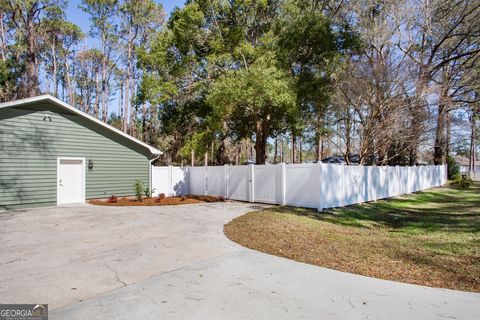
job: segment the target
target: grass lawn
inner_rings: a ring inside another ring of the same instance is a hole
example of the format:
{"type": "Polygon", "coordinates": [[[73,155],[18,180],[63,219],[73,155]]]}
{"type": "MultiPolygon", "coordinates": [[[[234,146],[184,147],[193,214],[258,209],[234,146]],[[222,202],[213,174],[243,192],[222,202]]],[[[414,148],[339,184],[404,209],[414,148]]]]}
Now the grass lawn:
{"type": "Polygon", "coordinates": [[[232,240],[244,246],[264,252],[311,264],[373,277],[423,285],[469,291],[480,292],[480,183],[476,182],[469,190],[460,190],[453,187],[443,187],[392,199],[321,212],[307,209],[284,207],[277,207],[249,213],[235,219],[224,227],[225,234],[232,240]]]}

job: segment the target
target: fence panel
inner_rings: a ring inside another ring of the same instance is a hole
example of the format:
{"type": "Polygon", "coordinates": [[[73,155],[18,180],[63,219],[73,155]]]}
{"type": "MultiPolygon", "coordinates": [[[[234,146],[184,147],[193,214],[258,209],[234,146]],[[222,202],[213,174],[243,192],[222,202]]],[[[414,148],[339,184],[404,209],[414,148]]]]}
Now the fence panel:
{"type": "Polygon", "coordinates": [[[207,191],[206,186],[207,181],[206,180],[206,175],[207,173],[205,167],[190,167],[189,172],[188,181],[189,189],[189,193],[199,195],[205,195],[207,191]]]}
{"type": "Polygon", "coordinates": [[[320,197],[320,165],[314,164],[290,164],[285,166],[285,185],[286,187],[285,194],[286,205],[315,208],[319,207],[320,197]]]}
{"type": "Polygon", "coordinates": [[[362,166],[344,166],[343,191],[343,195],[344,199],[343,201],[343,205],[349,205],[363,202],[365,194],[365,172],[362,166]]]}
{"type": "Polygon", "coordinates": [[[407,193],[411,193],[415,192],[415,174],[414,167],[405,167],[407,178],[407,193]]]}
{"type": "Polygon", "coordinates": [[[254,198],[255,202],[264,203],[269,203],[273,204],[277,203],[277,195],[278,190],[281,186],[280,175],[278,171],[281,170],[280,165],[255,165],[253,170],[254,174],[254,198]]]}
{"type": "Polygon", "coordinates": [[[387,190],[387,194],[389,197],[394,196],[396,196],[400,194],[400,188],[399,184],[400,178],[400,174],[399,167],[387,167],[387,169],[385,173],[386,177],[387,184],[386,186],[387,190]]]}
{"type": "Polygon", "coordinates": [[[188,167],[174,167],[170,166],[166,167],[158,167],[152,166],[152,188],[153,190],[152,195],[157,196],[163,192],[166,196],[176,196],[183,195],[188,193],[188,167]]]}
{"type": "Polygon", "coordinates": [[[343,175],[344,167],[343,165],[327,164],[322,164],[321,187],[321,197],[322,207],[326,208],[342,206],[344,198],[344,182],[343,175]]]}
{"type": "Polygon", "coordinates": [[[225,192],[226,188],[225,181],[225,166],[208,166],[207,169],[207,194],[210,195],[225,197],[226,196],[225,192]]]}
{"type": "Polygon", "coordinates": [[[153,196],[157,196],[161,193],[164,193],[165,195],[169,195],[170,191],[170,186],[169,167],[158,167],[152,166],[151,176],[152,182],[153,196]]]}
{"type": "Polygon", "coordinates": [[[228,180],[229,198],[231,199],[243,201],[249,201],[250,197],[250,166],[229,166],[228,171],[228,180]]]}
{"type": "Polygon", "coordinates": [[[377,166],[378,178],[378,182],[376,190],[377,194],[376,195],[376,199],[382,199],[387,198],[389,197],[388,180],[388,176],[390,169],[395,167],[391,167],[377,166]]]}
{"type": "Polygon", "coordinates": [[[176,196],[184,195],[189,193],[188,187],[188,168],[186,167],[170,167],[172,168],[171,177],[171,195],[176,196]]]}

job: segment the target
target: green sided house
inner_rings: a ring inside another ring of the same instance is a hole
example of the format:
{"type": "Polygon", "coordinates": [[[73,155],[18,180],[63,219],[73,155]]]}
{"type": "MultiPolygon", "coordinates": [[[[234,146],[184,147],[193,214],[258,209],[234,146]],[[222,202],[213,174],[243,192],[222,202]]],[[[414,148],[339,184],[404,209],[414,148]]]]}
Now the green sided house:
{"type": "Polygon", "coordinates": [[[145,186],[151,185],[151,162],[160,155],[160,151],[128,135],[49,95],[44,95],[0,104],[0,209],[82,203],[88,199],[108,197],[112,195],[121,196],[129,196],[134,194],[134,184],[136,180],[142,180],[145,186]]]}

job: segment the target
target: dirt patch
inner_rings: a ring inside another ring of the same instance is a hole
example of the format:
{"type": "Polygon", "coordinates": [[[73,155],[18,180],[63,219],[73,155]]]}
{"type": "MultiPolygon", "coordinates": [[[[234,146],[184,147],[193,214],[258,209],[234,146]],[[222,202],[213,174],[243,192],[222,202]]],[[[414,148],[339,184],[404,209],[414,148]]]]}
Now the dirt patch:
{"type": "Polygon", "coordinates": [[[320,213],[313,210],[283,207],[277,207],[249,213],[233,220],[224,227],[224,232],[228,238],[248,248],[302,262],[338,270],[372,277],[422,285],[468,291],[480,292],[480,198],[477,189],[466,192],[441,188],[436,190],[398,199],[362,205],[320,213]],[[455,202],[441,200],[449,197],[455,197],[455,202]]]}
{"type": "Polygon", "coordinates": [[[212,202],[217,202],[224,201],[224,199],[220,197],[210,196],[188,195],[184,196],[166,197],[162,199],[155,197],[148,198],[144,198],[140,201],[136,199],[130,198],[122,198],[102,200],[90,200],[89,203],[94,205],[113,206],[162,206],[173,205],[192,204],[212,202]]]}

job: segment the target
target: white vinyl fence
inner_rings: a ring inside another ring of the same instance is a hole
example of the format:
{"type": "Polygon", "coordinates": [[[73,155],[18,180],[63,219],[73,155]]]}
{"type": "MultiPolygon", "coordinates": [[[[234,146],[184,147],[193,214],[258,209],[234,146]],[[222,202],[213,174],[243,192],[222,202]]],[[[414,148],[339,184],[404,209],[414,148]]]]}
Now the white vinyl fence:
{"type": "Polygon", "coordinates": [[[406,194],[429,188],[443,185],[447,181],[446,166],[418,166],[414,167],[386,166],[354,166],[331,164],[282,164],[273,165],[218,166],[198,167],[152,167],[152,186],[155,190],[154,195],[164,193],[168,196],[188,194],[211,195],[220,196],[230,199],[252,202],[286,205],[315,208],[319,210],[325,208],[338,207],[406,194]]]}

